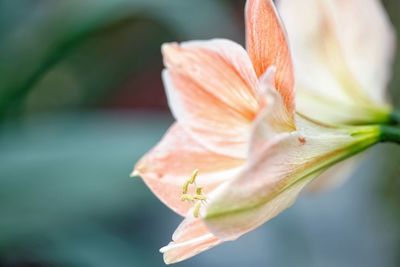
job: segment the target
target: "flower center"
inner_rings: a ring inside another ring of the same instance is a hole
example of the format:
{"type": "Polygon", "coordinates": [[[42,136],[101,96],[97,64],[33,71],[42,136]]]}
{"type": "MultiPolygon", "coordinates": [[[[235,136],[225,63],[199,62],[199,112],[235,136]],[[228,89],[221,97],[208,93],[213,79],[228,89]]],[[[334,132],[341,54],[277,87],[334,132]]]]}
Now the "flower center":
{"type": "Polygon", "coordinates": [[[198,169],[195,169],[192,174],[187,181],[183,184],[182,189],[181,201],[186,201],[190,202],[194,205],[193,214],[194,218],[199,218],[200,210],[203,203],[204,205],[207,199],[205,195],[203,193],[203,188],[197,186],[196,181],[199,171],[198,169]],[[194,187],[194,193],[190,193],[190,188],[192,184],[194,187]]]}

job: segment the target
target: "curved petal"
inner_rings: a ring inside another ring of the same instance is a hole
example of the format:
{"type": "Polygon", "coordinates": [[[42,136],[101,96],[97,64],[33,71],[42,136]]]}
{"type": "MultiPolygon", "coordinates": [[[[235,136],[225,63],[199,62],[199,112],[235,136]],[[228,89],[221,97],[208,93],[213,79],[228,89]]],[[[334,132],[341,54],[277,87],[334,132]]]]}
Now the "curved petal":
{"type": "Polygon", "coordinates": [[[238,157],[245,157],[249,138],[249,127],[258,109],[258,104],[255,96],[257,88],[257,79],[254,70],[245,50],[237,44],[227,40],[212,40],[210,41],[194,41],[181,44],[169,44],[163,45],[164,60],[167,70],[163,74],[164,81],[170,107],[175,117],[197,140],[208,148],[216,152],[238,157]]]}
{"type": "Polygon", "coordinates": [[[314,180],[308,185],[307,190],[311,192],[318,192],[335,188],[342,185],[343,183],[347,181],[354,172],[354,170],[360,158],[356,157],[357,158],[351,158],[339,163],[336,165],[330,168],[323,173],[316,179],[314,180]]]}
{"type": "Polygon", "coordinates": [[[341,130],[326,128],[317,125],[311,128],[301,126],[299,131],[280,135],[261,146],[256,146],[247,165],[237,177],[221,185],[209,195],[209,204],[205,217],[205,221],[211,232],[222,240],[232,240],[254,229],[274,217],[292,204],[302,189],[312,180],[333,164],[367,148],[377,142],[379,133],[375,128],[369,133],[362,137],[354,137],[341,130]]]}
{"type": "Polygon", "coordinates": [[[211,152],[198,143],[178,124],[174,124],[165,135],[158,145],[145,155],[135,166],[134,173],[141,176],[149,187],[158,198],[174,211],[183,216],[185,215],[192,205],[186,202],[182,202],[180,199],[182,192],[182,186],[187,180],[191,174],[195,169],[199,169],[200,173],[198,179],[196,180],[198,185],[203,187],[206,194],[211,191],[221,183],[235,174],[243,163],[242,159],[228,157],[211,152]]]}
{"type": "Polygon", "coordinates": [[[192,217],[189,217],[184,220],[177,229],[173,235],[173,241],[166,246],[160,249],[160,252],[164,253],[164,260],[166,264],[176,263],[177,262],[182,261],[206,250],[221,243],[222,241],[211,233],[209,231],[201,219],[197,219],[192,217]]]}
{"type": "Polygon", "coordinates": [[[395,32],[384,9],[379,0],[354,0],[350,1],[344,0],[329,1],[328,7],[334,24],[335,32],[343,52],[344,58],[351,72],[372,99],[381,104],[386,104],[386,94],[387,84],[391,75],[391,69],[396,45],[395,42],[395,32]]]}
{"type": "Polygon", "coordinates": [[[374,0],[329,0],[325,1],[313,0],[301,0],[297,1],[285,0],[279,0],[278,7],[287,28],[296,69],[297,87],[298,94],[302,97],[297,103],[301,113],[308,104],[301,105],[303,97],[308,101],[310,95],[317,95],[316,101],[320,99],[330,102],[330,109],[326,108],[317,114],[331,113],[333,117],[337,115],[343,122],[354,121],[363,121],[370,116],[368,108],[377,109],[385,109],[385,91],[394,50],[394,35],[390,23],[378,1],[374,0]],[[354,119],[349,120],[341,110],[340,105],[354,115],[354,119]]]}
{"type": "MultiPolygon", "coordinates": [[[[275,68],[269,68],[259,81],[259,86],[258,99],[265,115],[259,115],[255,123],[261,125],[257,135],[253,136],[253,140],[258,140],[252,143],[251,149],[256,149],[256,146],[263,144],[257,142],[260,140],[271,139],[283,132],[294,129],[292,120],[288,114],[281,97],[274,89],[275,68]]],[[[216,245],[220,244],[222,240],[212,234],[201,219],[193,218],[192,210],[187,213],[188,217],[184,220],[175,232],[173,236],[173,241],[167,246],[159,250],[164,253],[164,259],[167,264],[178,262],[193,256],[216,245]]],[[[203,209],[200,213],[204,213],[203,209]]]]}
{"type": "Polygon", "coordinates": [[[296,129],[295,122],[292,114],[288,112],[283,101],[283,99],[280,94],[276,91],[274,82],[276,74],[276,67],[271,67],[259,78],[259,93],[260,111],[257,117],[253,123],[253,127],[258,129],[252,129],[252,132],[250,150],[254,150],[253,148],[262,144],[280,134],[295,131],[296,129]]]}
{"type": "MultiPolygon", "coordinates": [[[[338,41],[333,29],[329,14],[326,10],[326,1],[312,0],[301,0],[297,1],[285,0],[280,0],[278,7],[287,28],[296,69],[296,75],[298,91],[306,90],[326,96],[333,100],[351,102],[347,90],[353,90],[354,86],[343,85],[335,71],[334,66],[344,62],[340,54],[338,41]]],[[[342,70],[342,68],[336,67],[336,69],[342,70]]],[[[346,28],[350,28],[349,24],[346,28]]]]}
{"type": "Polygon", "coordinates": [[[267,69],[272,66],[276,66],[277,71],[276,75],[275,86],[282,96],[289,112],[294,112],[295,107],[294,98],[294,74],[292,61],[285,31],[272,0],[248,0],[246,6],[245,14],[246,26],[246,36],[247,50],[255,68],[258,77],[262,76],[267,69]]]}
{"type": "MultiPolygon", "coordinates": [[[[388,122],[388,120],[390,109],[386,107],[378,107],[373,104],[368,106],[358,103],[357,98],[338,99],[328,94],[323,95],[322,93],[314,92],[304,84],[299,84],[296,99],[296,106],[299,113],[309,116],[316,120],[333,125],[339,125],[343,124],[352,125],[357,125],[388,122]]],[[[329,83],[326,83],[326,88],[329,88],[329,83]]]]}

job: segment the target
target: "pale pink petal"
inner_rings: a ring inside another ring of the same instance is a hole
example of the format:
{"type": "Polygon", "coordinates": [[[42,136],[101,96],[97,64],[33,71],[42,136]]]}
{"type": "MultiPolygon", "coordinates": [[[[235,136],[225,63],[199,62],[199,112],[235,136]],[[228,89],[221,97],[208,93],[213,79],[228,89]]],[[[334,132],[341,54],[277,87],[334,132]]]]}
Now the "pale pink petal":
{"type": "Polygon", "coordinates": [[[246,6],[246,35],[247,49],[258,77],[262,76],[269,67],[275,66],[277,71],[276,74],[275,85],[277,89],[282,96],[285,104],[289,112],[294,112],[295,107],[294,100],[294,72],[290,52],[284,27],[278,15],[272,0],[248,0],[246,6]]]}
{"type": "Polygon", "coordinates": [[[383,116],[376,117],[374,113],[383,113],[387,112],[385,97],[386,93],[386,86],[389,78],[394,49],[394,33],[389,21],[378,0],[329,0],[325,1],[315,0],[280,0],[277,5],[287,28],[296,70],[297,110],[321,120],[333,123],[361,123],[384,120],[383,116]]]}
{"type": "Polygon", "coordinates": [[[228,40],[212,40],[210,41],[197,41],[184,43],[180,45],[174,43],[163,45],[164,60],[167,70],[162,73],[170,107],[175,117],[197,140],[208,148],[216,152],[238,157],[246,157],[250,125],[255,116],[259,106],[256,99],[257,79],[254,70],[246,52],[242,47],[228,40]]]}
{"type": "Polygon", "coordinates": [[[293,150],[293,146],[297,146],[301,145],[299,137],[288,134],[283,136],[273,144],[266,148],[269,152],[266,156],[258,151],[257,156],[262,157],[263,165],[260,157],[260,160],[250,165],[235,179],[219,187],[209,196],[210,200],[205,221],[210,230],[222,240],[233,240],[261,225],[277,215],[292,204],[303,187],[310,181],[311,177],[300,180],[296,183],[290,184],[294,179],[290,174],[295,172],[296,163],[290,162],[285,163],[293,150]]]}
{"type": "Polygon", "coordinates": [[[250,148],[255,147],[273,138],[277,135],[283,133],[291,132],[296,130],[295,122],[292,116],[285,107],[283,100],[280,94],[276,91],[274,82],[276,71],[276,67],[271,67],[259,78],[259,94],[258,94],[260,105],[260,111],[257,117],[253,123],[253,127],[257,127],[258,130],[252,129],[252,140],[250,148]]]}
{"type": "Polygon", "coordinates": [[[188,179],[195,169],[199,169],[199,175],[197,181],[198,186],[204,187],[204,192],[207,193],[211,191],[223,181],[231,177],[238,171],[244,160],[221,155],[211,152],[198,143],[177,124],[174,124],[166,134],[159,144],[148,153],[136,164],[134,172],[142,177],[146,183],[156,196],[174,211],[184,216],[188,210],[192,205],[186,202],[182,202],[180,199],[182,192],[182,186],[188,179]]]}
{"type": "Polygon", "coordinates": [[[307,190],[311,192],[322,192],[328,190],[334,189],[342,185],[353,175],[356,168],[359,162],[360,158],[358,157],[353,157],[337,164],[333,166],[320,175],[317,179],[313,180],[307,187],[307,190]]]}
{"type": "Polygon", "coordinates": [[[164,260],[166,264],[175,263],[184,260],[204,251],[208,249],[221,243],[220,239],[211,234],[205,225],[202,220],[191,217],[184,220],[174,233],[173,237],[173,241],[168,245],[160,249],[160,252],[164,253],[164,260]]]}
{"type": "Polygon", "coordinates": [[[209,195],[209,204],[205,218],[206,223],[211,232],[222,240],[231,240],[237,238],[243,234],[252,230],[269,220],[290,206],[304,187],[311,181],[330,166],[352,155],[363,150],[377,142],[379,134],[378,130],[374,129],[374,136],[368,134],[361,139],[341,130],[316,125],[310,129],[305,124],[305,128],[291,133],[284,133],[278,136],[262,145],[255,146],[248,163],[237,177],[221,185],[209,195]]]}

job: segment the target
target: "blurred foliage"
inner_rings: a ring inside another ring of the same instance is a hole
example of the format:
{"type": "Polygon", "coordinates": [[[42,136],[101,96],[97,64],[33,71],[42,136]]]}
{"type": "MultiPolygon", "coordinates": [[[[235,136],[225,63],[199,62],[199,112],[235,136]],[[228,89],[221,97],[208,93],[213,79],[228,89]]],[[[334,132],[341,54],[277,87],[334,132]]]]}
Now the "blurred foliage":
{"type": "Polygon", "coordinates": [[[392,22],[397,33],[397,40],[398,38],[397,47],[397,51],[396,58],[394,66],[392,79],[390,87],[394,101],[397,107],[400,107],[400,88],[399,90],[400,82],[400,75],[397,74],[400,73],[400,34],[399,36],[400,30],[400,2],[396,0],[382,0],[390,17],[391,22],[392,22]]]}
{"type": "Polygon", "coordinates": [[[142,266],[152,263],[154,251],[145,247],[151,245],[151,238],[144,232],[136,229],[147,229],[153,233],[158,231],[151,226],[160,214],[152,213],[160,204],[155,198],[151,198],[140,179],[129,178],[132,164],[149,146],[160,138],[160,134],[171,121],[166,117],[147,117],[141,119],[135,115],[125,116],[121,114],[101,114],[93,115],[77,114],[46,117],[21,125],[9,125],[2,135],[0,142],[0,170],[1,174],[0,199],[0,261],[11,266],[25,260],[30,261],[47,262],[53,266],[129,266],[142,266]],[[141,246],[137,239],[146,240],[146,246],[141,246]],[[134,125],[142,125],[139,129],[134,125]]]}
{"type": "Polygon", "coordinates": [[[26,111],[39,110],[53,110],[59,108],[77,108],[95,104],[99,98],[105,97],[110,90],[118,86],[138,69],[150,64],[161,63],[159,48],[162,42],[180,39],[204,38],[215,36],[235,37],[236,31],[230,9],[221,2],[209,0],[200,1],[162,0],[72,0],[64,1],[42,0],[1,0],[0,5],[0,122],[9,117],[14,117],[26,111]]]}
{"type": "MultiPolygon", "coordinates": [[[[379,180],[378,185],[385,208],[389,210],[393,216],[393,220],[397,222],[397,225],[400,225],[400,170],[399,166],[400,152],[398,147],[387,147],[385,152],[382,154],[391,156],[385,158],[387,159],[380,169],[382,179],[379,180]]],[[[397,33],[397,51],[396,58],[393,70],[393,75],[390,87],[396,108],[400,110],[400,31],[400,1],[392,0],[383,0],[383,2],[397,33]]],[[[397,232],[398,245],[397,243],[397,261],[400,265],[400,236],[397,232]]]]}

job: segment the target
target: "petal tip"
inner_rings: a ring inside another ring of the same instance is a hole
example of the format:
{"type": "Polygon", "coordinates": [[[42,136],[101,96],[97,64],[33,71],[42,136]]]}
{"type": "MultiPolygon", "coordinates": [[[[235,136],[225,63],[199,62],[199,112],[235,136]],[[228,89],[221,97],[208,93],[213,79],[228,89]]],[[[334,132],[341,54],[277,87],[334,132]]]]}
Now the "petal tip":
{"type": "Polygon", "coordinates": [[[175,259],[169,255],[168,250],[169,252],[171,243],[159,249],[159,252],[163,254],[163,259],[165,264],[168,265],[179,262],[180,260],[175,259]]]}
{"type": "Polygon", "coordinates": [[[165,56],[175,51],[179,48],[179,44],[175,42],[169,42],[171,43],[166,43],[162,44],[161,49],[163,56],[165,56]]]}
{"type": "Polygon", "coordinates": [[[163,260],[164,258],[164,262],[166,265],[170,265],[176,263],[178,262],[171,259],[165,255],[164,254],[163,260]]]}
{"type": "Polygon", "coordinates": [[[169,243],[168,245],[164,246],[159,249],[159,252],[164,254],[165,253],[167,252],[170,245],[169,243]]]}
{"type": "Polygon", "coordinates": [[[140,172],[136,169],[135,169],[130,173],[129,177],[134,178],[138,177],[139,179],[140,175],[140,172]]]}

